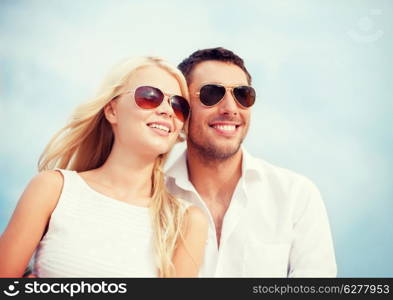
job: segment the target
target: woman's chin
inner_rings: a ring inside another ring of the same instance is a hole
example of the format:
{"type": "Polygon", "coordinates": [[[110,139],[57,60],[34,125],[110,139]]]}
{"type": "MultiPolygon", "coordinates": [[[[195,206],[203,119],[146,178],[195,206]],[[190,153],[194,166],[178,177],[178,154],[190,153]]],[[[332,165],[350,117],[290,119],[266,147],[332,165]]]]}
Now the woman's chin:
{"type": "Polygon", "coordinates": [[[162,144],[160,145],[151,145],[145,148],[143,152],[145,153],[143,154],[151,154],[151,156],[155,158],[162,154],[166,154],[167,153],[171,150],[173,146],[168,144],[166,145],[162,145],[162,144]]]}

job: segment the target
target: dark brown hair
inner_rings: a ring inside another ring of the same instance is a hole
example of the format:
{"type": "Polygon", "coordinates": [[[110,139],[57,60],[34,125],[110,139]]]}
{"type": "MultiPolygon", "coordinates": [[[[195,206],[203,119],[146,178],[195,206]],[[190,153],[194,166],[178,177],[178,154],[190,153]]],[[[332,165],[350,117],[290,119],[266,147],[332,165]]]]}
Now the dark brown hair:
{"type": "Polygon", "coordinates": [[[250,85],[252,80],[251,76],[244,65],[244,60],[231,51],[221,47],[213,48],[199,50],[194,52],[190,56],[185,59],[178,65],[178,69],[182,72],[186,79],[189,85],[191,81],[191,75],[192,71],[196,65],[202,62],[211,60],[225,62],[234,64],[241,68],[245,72],[248,82],[250,85]]]}

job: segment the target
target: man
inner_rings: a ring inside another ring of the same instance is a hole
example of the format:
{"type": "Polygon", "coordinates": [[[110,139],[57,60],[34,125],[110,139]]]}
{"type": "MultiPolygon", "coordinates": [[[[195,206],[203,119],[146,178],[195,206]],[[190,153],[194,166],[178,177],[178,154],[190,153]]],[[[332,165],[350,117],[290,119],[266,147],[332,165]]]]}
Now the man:
{"type": "Polygon", "coordinates": [[[251,77],[244,65],[243,60],[232,52],[223,48],[214,48],[196,51],[178,66],[187,79],[190,95],[191,114],[188,125],[187,149],[167,172],[168,177],[167,184],[171,192],[177,197],[189,200],[203,209],[208,216],[210,225],[204,263],[199,274],[203,277],[336,277],[336,266],[333,245],[326,211],[318,190],[311,181],[302,176],[285,169],[274,166],[260,159],[252,157],[241,145],[249,129],[251,113],[256,93],[251,86],[251,77]]]}

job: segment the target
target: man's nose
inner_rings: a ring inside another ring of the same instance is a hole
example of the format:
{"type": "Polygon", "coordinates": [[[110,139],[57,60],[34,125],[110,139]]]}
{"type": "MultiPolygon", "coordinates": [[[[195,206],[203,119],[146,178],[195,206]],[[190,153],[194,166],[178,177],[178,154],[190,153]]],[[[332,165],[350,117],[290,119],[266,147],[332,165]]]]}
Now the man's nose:
{"type": "Polygon", "coordinates": [[[220,101],[219,106],[219,110],[220,114],[237,115],[238,113],[239,108],[236,101],[233,96],[230,90],[226,88],[226,92],[223,99],[220,101]]]}

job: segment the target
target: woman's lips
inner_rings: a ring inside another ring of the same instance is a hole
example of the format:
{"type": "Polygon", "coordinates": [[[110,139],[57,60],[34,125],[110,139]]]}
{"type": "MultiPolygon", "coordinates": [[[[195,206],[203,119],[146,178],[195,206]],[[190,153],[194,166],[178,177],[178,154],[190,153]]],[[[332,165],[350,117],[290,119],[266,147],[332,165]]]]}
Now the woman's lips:
{"type": "Polygon", "coordinates": [[[171,127],[169,123],[165,122],[151,122],[146,125],[153,130],[153,131],[162,136],[168,136],[171,131],[171,127]]]}

